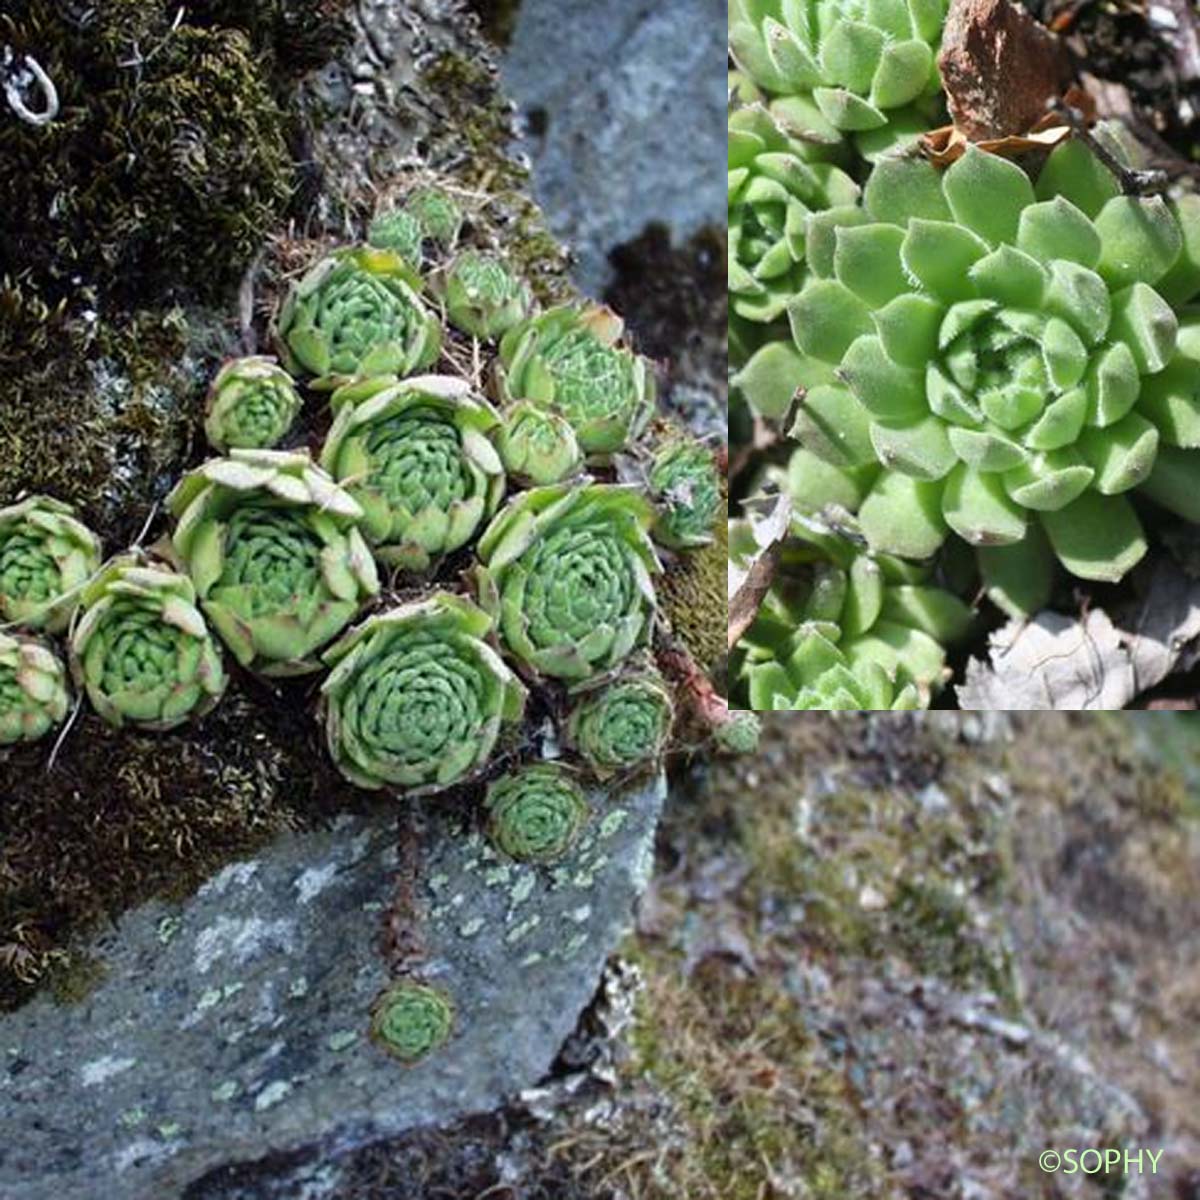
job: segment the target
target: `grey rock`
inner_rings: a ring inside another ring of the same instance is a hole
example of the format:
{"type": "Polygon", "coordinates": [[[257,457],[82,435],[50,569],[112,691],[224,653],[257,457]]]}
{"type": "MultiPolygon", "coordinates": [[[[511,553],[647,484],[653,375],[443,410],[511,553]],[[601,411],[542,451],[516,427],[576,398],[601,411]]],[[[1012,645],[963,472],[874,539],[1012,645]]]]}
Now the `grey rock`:
{"type": "MultiPolygon", "coordinates": [[[[345,817],[329,832],[282,838],[257,858],[228,865],[182,906],[153,902],[130,913],[94,947],[107,969],[106,981],[81,1004],[60,1008],[44,996],[0,1021],[0,1194],[7,1200],[166,1200],[218,1165],[297,1150],[327,1177],[338,1155],[382,1137],[494,1107],[544,1076],[596,987],[604,962],[625,929],[652,866],[653,834],[665,793],[663,778],[614,792],[593,791],[591,824],[568,858],[551,868],[519,865],[502,858],[455,814],[428,805],[418,881],[429,952],[423,976],[449,991],[457,1008],[452,1040],[431,1058],[406,1069],[367,1039],[368,1007],[387,979],[377,936],[397,861],[392,820],[345,817]]],[[[202,1183],[188,1197],[206,1195],[202,1183]]]]}
{"type": "Polygon", "coordinates": [[[574,277],[584,290],[599,297],[609,279],[608,252],[638,235],[650,221],[666,223],[678,242],[703,226],[724,220],[725,202],[719,186],[725,154],[725,79],[727,14],[724,0],[619,0],[613,3],[564,6],[554,0],[523,0],[512,41],[501,70],[505,90],[520,105],[527,129],[524,147],[533,162],[536,195],[557,235],[570,242],[579,259],[574,277]]]}

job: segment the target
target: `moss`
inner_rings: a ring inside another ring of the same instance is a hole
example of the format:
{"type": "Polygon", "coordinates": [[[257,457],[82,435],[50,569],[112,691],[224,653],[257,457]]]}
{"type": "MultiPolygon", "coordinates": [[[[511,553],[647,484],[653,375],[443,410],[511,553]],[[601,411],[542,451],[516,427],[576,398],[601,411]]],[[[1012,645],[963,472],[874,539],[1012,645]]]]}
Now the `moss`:
{"type": "Polygon", "coordinates": [[[715,539],[711,544],[681,554],[670,562],[665,573],[656,584],[661,606],[672,632],[711,675],[716,675],[726,654],[727,606],[727,505],[723,505],[714,527],[715,539]]]}
{"type": "Polygon", "coordinates": [[[486,196],[486,203],[471,215],[478,239],[485,245],[491,238],[504,245],[506,256],[543,304],[563,303],[575,297],[567,275],[568,260],[565,251],[547,229],[540,209],[529,197],[529,172],[506,154],[512,138],[510,107],[497,88],[494,70],[450,51],[436,57],[424,71],[423,80],[440,99],[445,120],[468,150],[456,172],[457,182],[486,196]]]}
{"type": "Polygon", "coordinates": [[[129,543],[142,526],[154,502],[164,496],[193,442],[200,383],[185,355],[189,326],[182,311],[138,312],[127,320],[110,325],[91,316],[71,316],[63,305],[51,305],[26,277],[0,283],[0,361],[6,376],[6,400],[0,408],[0,497],[13,497],[24,491],[42,491],[78,505],[111,551],[129,543]]]}
{"type": "Polygon", "coordinates": [[[78,297],[80,284],[126,300],[190,285],[201,295],[218,295],[236,279],[289,204],[294,173],[285,137],[286,121],[264,78],[263,63],[241,30],[174,25],[175,6],[120,0],[91,7],[82,17],[52,0],[17,0],[8,15],[6,36],[16,51],[33,53],[57,85],[62,105],[60,117],[42,129],[12,120],[0,123],[0,209],[7,215],[0,231],[0,275],[27,272],[48,295],[78,297]]]}
{"type": "Polygon", "coordinates": [[[224,863],[251,853],[283,830],[317,826],[327,814],[361,805],[334,777],[312,735],[307,699],[300,691],[273,694],[258,688],[256,697],[232,691],[209,719],[166,737],[112,730],[86,710],[65,738],[53,767],[47,768],[44,746],[21,749],[0,758],[0,944],[0,1008],[16,1007],[45,981],[66,995],[79,995],[90,983],[90,966],[73,953],[74,937],[153,895],[183,898],[224,863]]]}

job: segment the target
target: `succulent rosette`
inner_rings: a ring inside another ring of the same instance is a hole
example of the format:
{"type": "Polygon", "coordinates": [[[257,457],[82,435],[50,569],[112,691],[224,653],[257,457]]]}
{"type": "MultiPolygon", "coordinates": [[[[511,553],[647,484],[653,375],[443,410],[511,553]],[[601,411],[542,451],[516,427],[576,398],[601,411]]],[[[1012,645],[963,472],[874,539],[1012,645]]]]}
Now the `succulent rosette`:
{"type": "Polygon", "coordinates": [[[875,550],[915,558],[931,556],[951,530],[976,547],[1036,547],[1028,532],[1038,522],[1061,563],[1078,577],[1118,581],[1146,550],[1142,529],[1126,493],[1143,484],[1155,499],[1186,514],[1196,490],[1182,480],[1200,442],[1200,406],[1189,383],[1198,365],[1196,339],[1181,336],[1173,304],[1190,298],[1200,286],[1200,221],[1195,204],[1119,195],[1115,180],[1083,144],[1068,141],[1053,151],[1034,188],[1019,166],[972,147],[942,176],[921,160],[889,159],[877,164],[866,187],[864,211],[856,221],[836,227],[833,252],[789,308],[793,334],[802,352],[835,368],[836,382],[808,388],[792,433],[803,445],[834,465],[876,471],[858,510],[862,530],[875,550]]]}
{"type": "Polygon", "coordinates": [[[371,1006],[370,1029],[372,1039],[389,1054],[405,1063],[413,1063],[433,1052],[446,1042],[453,1028],[454,1014],[450,1000],[441,990],[413,980],[399,980],[383,990],[371,1006]]]}
{"type": "Polygon", "coordinates": [[[947,0],[729,0],[729,43],[731,55],[747,78],[770,94],[789,98],[793,117],[827,139],[842,133],[869,134],[889,126],[910,124],[912,106],[941,87],[936,58],[948,7],[947,0]]]}
{"type": "Polygon", "coordinates": [[[599,681],[577,694],[568,719],[567,730],[571,745],[600,779],[658,761],[666,746],[673,718],[673,707],[671,695],[660,674],[652,666],[627,668],[614,678],[599,681]]]}
{"type": "Polygon", "coordinates": [[[372,615],[326,651],[325,659],[333,668],[321,689],[328,748],[338,769],[357,786],[376,790],[388,786],[411,792],[437,791],[469,779],[486,765],[504,724],[522,720],[526,690],[486,639],[492,628],[492,619],[468,599],[438,591],[426,599],[372,615]]]}
{"type": "Polygon", "coordinates": [[[210,460],[183,477],[166,501],[176,521],[171,543],[194,583],[203,611],[240,664],[268,676],[303,674],[321,669],[316,652],[345,628],[380,587],[374,560],[359,528],[363,512],[353,497],[311,461],[308,451],[234,450],[229,457],[210,460]]]}
{"type": "Polygon", "coordinates": [[[571,426],[563,417],[527,402],[519,402],[502,413],[502,423],[496,437],[496,445],[506,472],[527,486],[541,486],[557,483],[580,472],[584,465],[584,457],[571,426]]]}
{"type": "Polygon", "coordinates": [[[463,213],[457,202],[442,188],[429,185],[415,188],[406,197],[404,208],[417,222],[424,236],[443,250],[451,250],[457,241],[463,222],[463,213]]]}
{"type": "Polygon", "coordinates": [[[214,378],[209,391],[205,419],[205,433],[211,445],[221,453],[233,448],[272,448],[287,435],[302,407],[302,401],[291,376],[269,356],[250,356],[226,362],[214,378]]]}
{"type": "Polygon", "coordinates": [[[397,252],[361,246],[339,250],[320,261],[294,286],[279,314],[276,334],[284,364],[294,375],[310,375],[309,386],[327,391],[358,376],[411,375],[430,366],[439,357],[441,326],[420,297],[421,279],[397,252]]]}
{"type": "Polygon", "coordinates": [[[420,376],[401,381],[377,380],[351,385],[352,397],[347,403],[345,390],[334,394],[337,414],[324,445],[320,462],[363,509],[362,531],[383,561],[417,571],[427,570],[440,556],[463,547],[495,511],[504,492],[505,476],[500,457],[489,436],[500,424],[499,414],[462,379],[441,376],[420,376]]]}
{"type": "Polygon", "coordinates": [[[642,432],[652,411],[656,390],[654,375],[647,361],[622,345],[623,320],[606,307],[564,305],[517,324],[504,335],[500,345],[500,386],[506,402],[526,400],[560,414],[572,425],[581,448],[589,455],[606,455],[621,449],[642,432]]]}
{"type": "Polygon", "coordinates": [[[829,163],[805,161],[804,144],[787,134],[763,105],[754,105],[735,111],[729,118],[728,151],[728,283],[732,313],[746,320],[764,323],[777,319],[804,283],[808,220],[813,213],[856,205],[860,188],[844,171],[829,163]]]}
{"type": "Polygon", "coordinates": [[[653,530],[657,542],[672,549],[687,549],[707,544],[713,540],[713,528],[722,505],[720,481],[713,452],[700,442],[686,438],[675,438],[664,443],[655,454],[649,470],[649,485],[659,512],[653,530]]]}
{"type": "Polygon", "coordinates": [[[0,631],[0,746],[37,740],[64,720],[69,706],[69,697],[66,668],[56,654],[32,637],[19,633],[12,637],[0,631]]]}
{"type": "Polygon", "coordinates": [[[732,756],[755,754],[758,750],[762,730],[761,721],[753,711],[729,711],[728,718],[715,726],[713,730],[713,743],[718,752],[732,756]]]}
{"type": "Polygon", "coordinates": [[[657,606],[652,576],[661,569],[647,531],[654,515],[638,488],[621,485],[563,485],[535,488],[514,497],[494,518],[476,546],[481,563],[477,575],[481,604],[498,619],[502,638],[509,652],[534,671],[569,681],[580,681],[619,665],[635,648],[649,642],[657,606]]]}
{"type": "Polygon", "coordinates": [[[561,859],[577,839],[589,815],[587,800],[571,773],[558,763],[544,762],[526,766],[498,778],[489,784],[485,799],[489,836],[498,849],[517,861],[544,864],[561,859]]]}
{"type": "Polygon", "coordinates": [[[0,616],[4,621],[53,633],[64,631],[78,602],[80,589],[100,565],[101,547],[97,536],[74,516],[73,507],[49,497],[35,494],[0,510],[0,616]]]}
{"type": "Polygon", "coordinates": [[[165,731],[210,712],[224,692],[228,679],[217,644],[196,604],[196,589],[185,575],[149,562],[139,555],[130,554],[110,560],[82,591],[82,606],[72,627],[70,646],[71,669],[77,686],[85,690],[93,707],[109,724],[119,727],[129,723],[148,730],[165,731]]]}
{"type": "Polygon", "coordinates": [[[446,269],[440,282],[448,319],[457,329],[483,340],[497,339],[514,325],[528,316],[533,306],[533,297],[528,285],[511,271],[499,257],[474,250],[468,250],[458,255],[446,269]]]}
{"type": "Polygon", "coordinates": [[[401,208],[387,210],[375,216],[368,229],[368,244],[376,249],[393,251],[411,267],[418,269],[422,262],[422,245],[424,234],[420,223],[413,214],[401,208]]]}
{"type": "MultiPolygon", "coordinates": [[[[861,551],[851,518],[843,512],[841,529],[833,530],[824,520],[801,512],[793,519],[790,538],[784,543],[775,580],[753,623],[731,654],[732,701],[736,707],[757,710],[888,710],[925,708],[946,679],[946,647],[963,638],[972,624],[973,613],[961,600],[937,584],[931,568],[861,551]]],[[[744,521],[730,525],[730,554],[737,562],[752,551],[753,539],[744,521]]]]}

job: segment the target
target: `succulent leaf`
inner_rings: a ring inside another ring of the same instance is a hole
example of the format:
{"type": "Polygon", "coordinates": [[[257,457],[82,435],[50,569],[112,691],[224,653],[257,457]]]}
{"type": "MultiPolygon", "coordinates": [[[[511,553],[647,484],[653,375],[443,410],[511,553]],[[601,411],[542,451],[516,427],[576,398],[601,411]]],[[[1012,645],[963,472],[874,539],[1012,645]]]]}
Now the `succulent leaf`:
{"type": "Polygon", "coordinates": [[[504,412],[497,438],[497,447],[506,471],[517,480],[529,486],[542,486],[557,483],[577,473],[584,466],[584,458],[572,427],[563,417],[528,402],[519,402],[504,412]]]}

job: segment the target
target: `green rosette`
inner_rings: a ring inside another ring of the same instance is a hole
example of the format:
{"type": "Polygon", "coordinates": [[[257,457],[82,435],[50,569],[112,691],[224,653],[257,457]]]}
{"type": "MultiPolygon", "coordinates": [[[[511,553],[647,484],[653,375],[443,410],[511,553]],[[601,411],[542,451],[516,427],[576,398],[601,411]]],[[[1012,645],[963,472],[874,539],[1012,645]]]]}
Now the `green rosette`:
{"type": "Polygon", "coordinates": [[[458,330],[483,340],[494,340],[528,316],[533,306],[533,297],[528,285],[516,275],[497,256],[470,249],[458,255],[446,269],[440,283],[448,319],[458,330]]]}
{"type": "Polygon", "coordinates": [[[283,364],[296,376],[309,376],[309,387],[328,391],[358,376],[411,375],[431,366],[440,354],[441,326],[420,297],[421,281],[411,266],[393,251],[361,246],[338,250],[315,265],[292,289],[279,314],[276,333],[283,364]]]}
{"type": "Polygon", "coordinates": [[[673,719],[673,705],[671,695],[660,674],[651,667],[630,668],[613,679],[600,681],[576,695],[567,724],[568,739],[572,747],[600,779],[648,766],[660,760],[665,751],[673,719]]]}
{"type": "Polygon", "coordinates": [[[673,549],[690,549],[710,543],[714,535],[714,525],[721,510],[722,497],[715,456],[709,448],[692,439],[680,438],[665,443],[655,454],[649,470],[649,483],[658,514],[652,531],[658,543],[673,549]]]}
{"type": "Polygon", "coordinates": [[[578,837],[590,813],[586,798],[570,772],[559,764],[546,762],[524,767],[496,779],[488,787],[485,800],[489,837],[498,849],[516,861],[543,864],[555,862],[564,857],[578,837]]]}
{"type": "Polygon", "coordinates": [[[352,385],[353,399],[346,403],[346,391],[335,393],[334,402],[338,412],[324,444],[321,465],[344,486],[363,511],[362,531],[382,561],[414,571],[428,571],[441,557],[466,545],[498,506],[504,492],[505,476],[501,460],[490,436],[500,424],[499,414],[462,379],[439,376],[423,376],[401,381],[378,380],[352,385]]]}
{"type": "Polygon", "coordinates": [[[14,637],[0,632],[0,746],[38,740],[65,719],[70,704],[66,669],[57,655],[33,637],[18,633],[14,637]]]}
{"type": "Polygon", "coordinates": [[[511,404],[524,399],[561,415],[571,424],[582,449],[589,455],[604,456],[624,448],[643,431],[653,408],[657,387],[650,363],[621,344],[624,322],[608,308],[589,305],[557,307],[512,327],[501,340],[498,378],[503,398],[511,404]]]}
{"type": "Polygon", "coordinates": [[[214,379],[208,395],[204,430],[210,444],[221,453],[234,448],[273,448],[287,436],[302,407],[302,400],[290,375],[268,356],[250,356],[225,362],[214,379]]]}
{"type": "Polygon", "coordinates": [[[497,447],[506,471],[518,481],[528,486],[544,486],[557,483],[580,472],[584,465],[584,457],[571,425],[563,417],[527,402],[520,402],[507,409],[502,416],[502,425],[497,435],[497,447]]]}
{"type": "Polygon", "coordinates": [[[187,576],[151,563],[138,554],[128,554],[110,561],[82,591],[82,606],[71,631],[70,662],[76,685],[85,691],[94,709],[112,726],[130,724],[153,731],[164,731],[205,715],[217,704],[228,682],[219,649],[196,603],[196,590],[187,576]]]}
{"type": "Polygon", "coordinates": [[[359,529],[363,511],[351,496],[312,461],[306,451],[234,450],[228,458],[212,459],[184,477],[166,500],[176,522],[171,543],[196,587],[202,609],[240,664],[267,676],[304,674],[321,669],[317,652],[347,626],[380,587],[375,563],[359,529]]]}
{"type": "Polygon", "coordinates": [[[98,537],[74,516],[73,507],[49,497],[35,494],[0,510],[0,616],[4,621],[56,634],[65,630],[78,603],[81,588],[100,566],[101,548],[98,537]]]}
{"type": "Polygon", "coordinates": [[[486,765],[504,725],[522,720],[526,689],[485,639],[493,627],[490,617],[467,599],[439,591],[423,600],[371,616],[327,651],[324,660],[334,668],[320,689],[329,752],[339,770],[352,782],[368,790],[391,787],[414,793],[436,791],[468,780],[486,765]]]}
{"type": "Polygon", "coordinates": [[[476,575],[482,605],[497,618],[505,647],[531,670],[568,681],[580,681],[618,666],[635,648],[649,644],[657,608],[652,575],[661,570],[648,531],[654,513],[638,488],[621,485],[560,485],[533,489],[515,497],[496,515],[476,546],[481,565],[476,575]]]}
{"type": "Polygon", "coordinates": [[[454,1011],[449,997],[442,990],[411,980],[401,980],[384,989],[373,1003],[370,1015],[370,1033],[373,1041],[393,1057],[406,1064],[412,1064],[434,1052],[447,1041],[453,1029],[454,1011]]]}

